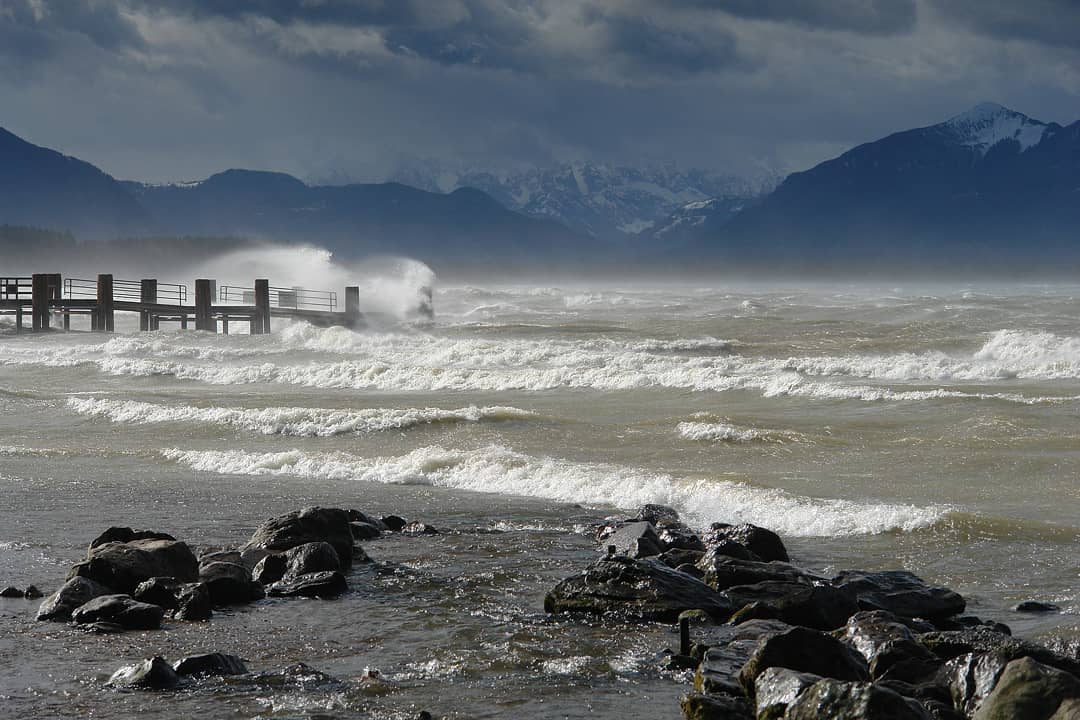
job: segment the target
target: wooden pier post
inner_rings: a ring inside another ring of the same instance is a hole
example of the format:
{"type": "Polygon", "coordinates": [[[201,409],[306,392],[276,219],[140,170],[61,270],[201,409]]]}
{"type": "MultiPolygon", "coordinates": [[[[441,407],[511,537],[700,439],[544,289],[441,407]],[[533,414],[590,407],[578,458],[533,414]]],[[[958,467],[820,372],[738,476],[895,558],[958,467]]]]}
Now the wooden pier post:
{"type": "Polygon", "coordinates": [[[99,274],[97,280],[97,306],[94,313],[93,330],[97,332],[114,332],[114,313],[113,274],[99,274]]]}
{"type": "Polygon", "coordinates": [[[348,327],[353,328],[359,327],[360,321],[360,311],[359,290],[359,286],[347,286],[345,289],[345,306],[346,322],[348,327]]]}
{"type": "Polygon", "coordinates": [[[255,324],[258,330],[257,334],[269,334],[271,331],[271,323],[269,283],[269,279],[255,279],[255,295],[256,319],[255,324]]]}
{"type": "MultiPolygon", "coordinates": [[[[142,279],[140,282],[140,302],[144,304],[157,304],[157,279],[142,279]]],[[[153,329],[152,313],[147,310],[140,311],[140,331],[148,331],[153,329]]]]}
{"type": "MultiPolygon", "coordinates": [[[[62,300],[62,291],[63,287],[61,274],[56,273],[47,275],[48,281],[48,289],[49,299],[58,301],[62,300]]],[[[65,331],[70,330],[70,316],[68,312],[64,311],[62,316],[63,320],[63,328],[65,331]]],[[[64,310],[61,306],[60,310],[64,310]]]]}
{"type": "Polygon", "coordinates": [[[17,304],[15,312],[16,324],[16,334],[23,332],[23,309],[21,304],[17,304]]]}
{"type": "Polygon", "coordinates": [[[33,274],[32,279],[32,331],[37,332],[49,329],[50,322],[49,313],[49,276],[44,274],[33,274]]]}
{"type": "Polygon", "coordinates": [[[212,295],[212,288],[210,279],[197,279],[195,282],[195,329],[216,332],[216,322],[211,318],[212,295]]]}

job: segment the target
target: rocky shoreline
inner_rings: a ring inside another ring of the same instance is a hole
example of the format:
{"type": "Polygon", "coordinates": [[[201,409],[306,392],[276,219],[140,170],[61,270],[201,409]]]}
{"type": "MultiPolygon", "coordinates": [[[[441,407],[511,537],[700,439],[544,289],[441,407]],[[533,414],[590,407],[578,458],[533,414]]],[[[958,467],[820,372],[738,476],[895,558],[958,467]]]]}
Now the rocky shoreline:
{"type": "MultiPolygon", "coordinates": [[[[978,719],[1019,718],[1066,720],[1080,717],[1080,658],[1074,650],[1052,649],[1012,637],[1008,627],[967,614],[965,598],[947,588],[932,586],[908,571],[847,571],[828,578],[793,565],[781,537],[757,526],[715,524],[700,535],[684,524],[673,509],[651,504],[632,517],[606,519],[595,532],[601,556],[581,572],[556,584],[545,597],[544,610],[571,623],[601,616],[633,623],[679,623],[684,634],[679,648],[659,654],[661,670],[675,682],[693,681],[693,690],[682,699],[682,712],[690,720],[726,718],[978,719]]],[[[251,603],[267,596],[331,598],[347,591],[352,568],[373,563],[361,544],[390,532],[419,536],[438,533],[433,527],[394,516],[376,518],[356,510],[309,508],[268,519],[238,548],[197,548],[162,532],[110,528],[90,544],[86,559],[73,566],[64,585],[42,601],[37,619],[64,622],[97,634],[156,629],[164,622],[206,622],[217,608],[251,603]]],[[[116,671],[108,682],[116,688],[169,690],[206,676],[238,678],[237,682],[305,687],[343,683],[301,663],[273,673],[250,673],[241,658],[211,651],[172,662],[158,656],[116,671]]],[[[1034,601],[1018,611],[1054,611],[1055,607],[1034,601]]],[[[353,682],[371,686],[385,682],[375,673],[353,682]]],[[[8,587],[5,597],[32,596],[8,587]]]]}

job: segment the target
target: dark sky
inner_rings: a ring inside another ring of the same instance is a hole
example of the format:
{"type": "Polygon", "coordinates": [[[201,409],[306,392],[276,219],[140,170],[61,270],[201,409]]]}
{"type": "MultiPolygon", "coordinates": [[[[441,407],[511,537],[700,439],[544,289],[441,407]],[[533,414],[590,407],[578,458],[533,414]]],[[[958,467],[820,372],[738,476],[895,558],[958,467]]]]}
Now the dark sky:
{"type": "Polygon", "coordinates": [[[0,125],[36,143],[85,158],[118,177],[153,181],[197,179],[227,167],[278,169],[306,178],[384,179],[403,164],[431,159],[450,167],[496,169],[577,159],[636,164],[664,162],[743,174],[761,167],[800,169],[894,130],[933,124],[985,100],[999,102],[1039,119],[1066,123],[1080,119],[1080,0],[454,0],[0,0],[0,125]]]}

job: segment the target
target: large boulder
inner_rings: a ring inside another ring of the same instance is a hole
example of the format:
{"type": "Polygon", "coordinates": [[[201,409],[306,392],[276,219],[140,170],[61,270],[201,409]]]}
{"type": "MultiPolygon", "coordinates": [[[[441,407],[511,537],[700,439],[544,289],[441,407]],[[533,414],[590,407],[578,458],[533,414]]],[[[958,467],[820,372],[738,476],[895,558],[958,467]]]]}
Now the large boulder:
{"type": "Polygon", "coordinates": [[[918,703],[882,686],[861,682],[845,682],[827,678],[819,681],[801,694],[788,708],[784,716],[785,720],[931,720],[931,715],[918,703]]]}
{"type": "Polygon", "coordinates": [[[755,620],[739,625],[710,626],[705,640],[709,645],[695,673],[694,686],[697,692],[711,695],[720,694],[739,695],[744,692],[739,680],[739,673],[750,658],[762,638],[790,630],[791,626],[775,620],[755,620]]]}
{"type": "Polygon", "coordinates": [[[173,541],[177,539],[169,534],[155,531],[143,530],[134,530],[128,527],[113,526],[109,528],[91,542],[90,547],[92,549],[110,542],[118,542],[125,543],[137,540],[164,540],[173,541]]]}
{"type": "Polygon", "coordinates": [[[604,539],[603,543],[606,549],[614,548],[614,552],[634,558],[641,558],[659,555],[663,551],[654,526],[650,522],[640,521],[624,524],[604,539]]]}
{"type": "Polygon", "coordinates": [[[139,539],[128,542],[107,542],[89,550],[87,560],[74,566],[69,577],[87,577],[111,588],[115,591],[129,594],[133,592],[140,583],[155,577],[172,577],[183,582],[193,581],[198,578],[199,564],[195,556],[185,543],[173,540],[155,539],[139,539]]]}
{"type": "Polygon", "coordinates": [[[339,571],[323,571],[287,577],[271,585],[267,590],[269,595],[277,597],[314,597],[327,598],[339,595],[347,590],[347,584],[344,575],[339,571]]]}
{"type": "Polygon", "coordinates": [[[869,665],[871,677],[875,680],[890,679],[919,683],[936,674],[943,665],[943,661],[921,644],[908,626],[899,621],[899,617],[883,611],[863,611],[852,616],[840,633],[845,641],[864,656],[869,665]]]}
{"type": "Polygon", "coordinates": [[[215,606],[222,606],[246,603],[261,599],[265,594],[261,585],[252,580],[251,574],[244,565],[226,562],[212,562],[200,568],[199,579],[209,592],[211,603],[215,606]]]}
{"type": "Polygon", "coordinates": [[[747,549],[763,561],[779,561],[788,562],[790,558],[782,541],[777,534],[767,529],[747,523],[736,525],[732,525],[724,523],[713,523],[703,539],[706,547],[717,545],[729,540],[738,543],[747,549]]]}
{"type": "Polygon", "coordinates": [[[780,667],[803,672],[807,672],[838,680],[861,681],[870,679],[865,659],[850,647],[828,634],[802,627],[794,627],[789,630],[761,638],[739,674],[739,683],[748,695],[753,695],[757,677],[769,667],[780,667]]]}
{"type": "Polygon", "coordinates": [[[669,567],[656,559],[635,559],[623,556],[600,558],[581,574],[559,582],[545,597],[545,611],[552,613],[579,611],[597,614],[616,614],[633,619],[652,621],[675,622],[682,611],[700,609],[721,622],[729,617],[733,609],[729,600],[699,580],[669,567]]]}
{"type": "Polygon", "coordinates": [[[270,585],[280,580],[285,576],[288,566],[288,562],[284,554],[274,554],[267,555],[258,561],[252,571],[252,579],[264,585],[270,585]]]}
{"type": "Polygon", "coordinates": [[[66,621],[71,619],[72,612],[80,606],[97,597],[113,594],[114,590],[100,583],[85,577],[74,577],[66,582],[55,592],[46,598],[40,606],[36,618],[40,621],[52,620],[57,621],[66,621]]]}
{"type": "Polygon", "coordinates": [[[190,583],[182,585],[178,590],[176,597],[178,606],[173,610],[172,617],[177,620],[194,621],[202,621],[209,620],[212,615],[212,601],[210,591],[205,583],[190,583]]]}
{"type": "Polygon", "coordinates": [[[823,678],[813,673],[800,672],[786,668],[770,667],[760,674],[755,681],[755,701],[757,712],[757,720],[778,720],[783,717],[787,708],[806,690],[823,678]]]}
{"type": "Polygon", "coordinates": [[[310,542],[327,542],[333,547],[344,569],[351,568],[353,560],[353,537],[350,525],[350,513],[344,510],[332,508],[310,507],[267,520],[256,529],[252,537],[242,550],[257,548],[281,552],[310,542]]]}
{"type": "Polygon", "coordinates": [[[706,695],[698,693],[694,693],[684,696],[680,701],[680,707],[684,716],[685,720],[755,720],[753,705],[746,697],[726,695],[706,695]]]}
{"type": "Polygon", "coordinates": [[[750,613],[738,612],[732,621],[738,621],[744,618],[776,618],[793,625],[798,625],[821,630],[831,630],[843,626],[850,616],[859,611],[853,596],[845,591],[826,585],[813,585],[803,582],[767,581],[754,584],[729,587],[721,593],[729,599],[733,607],[741,609],[751,605],[750,613]]]}
{"type": "Polygon", "coordinates": [[[174,671],[173,667],[160,656],[156,656],[133,665],[124,667],[116,671],[107,683],[115,687],[141,689],[173,689],[182,682],[180,676],[174,671]]]}
{"type": "Polygon", "coordinates": [[[177,595],[183,584],[174,578],[156,577],[140,583],[132,594],[133,598],[141,602],[157,605],[168,610],[175,610],[178,606],[177,595]]]}
{"type": "Polygon", "coordinates": [[[991,693],[979,705],[972,720],[1074,720],[1080,717],[1080,679],[1070,674],[1042,664],[1026,657],[1011,661],[1001,674],[991,693]]]}
{"type": "Polygon", "coordinates": [[[174,671],[180,676],[193,676],[202,677],[246,674],[248,671],[243,661],[238,656],[220,653],[211,653],[184,657],[173,664],[174,671]]]}
{"type": "Polygon", "coordinates": [[[328,571],[340,571],[348,568],[343,568],[336,552],[331,544],[324,542],[304,543],[285,552],[286,568],[285,576],[297,576],[309,573],[328,571]]]}
{"type": "Polygon", "coordinates": [[[933,619],[948,617],[962,613],[966,605],[964,598],[948,588],[930,585],[909,571],[896,570],[879,572],[847,571],[841,573],[833,580],[834,586],[854,592],[861,610],[885,610],[900,616],[933,619]]]}
{"type": "Polygon", "coordinates": [[[164,613],[164,608],[152,604],[139,602],[126,595],[115,594],[96,597],[74,610],[72,614],[73,621],[78,624],[90,624],[102,622],[115,624],[130,630],[150,630],[160,628],[164,613]]]}
{"type": "Polygon", "coordinates": [[[722,548],[712,547],[697,563],[698,567],[705,572],[705,582],[719,591],[733,586],[748,585],[769,581],[798,582],[823,585],[828,583],[828,579],[814,575],[792,565],[780,561],[764,562],[733,557],[722,552],[722,548]]]}
{"type": "Polygon", "coordinates": [[[954,707],[968,717],[972,716],[980,703],[990,694],[1010,660],[1006,654],[994,653],[968,653],[949,660],[941,672],[942,679],[947,682],[954,707]]]}
{"type": "Polygon", "coordinates": [[[969,653],[998,653],[1010,660],[1029,657],[1043,664],[1080,677],[1080,659],[1063,655],[1038,644],[1002,634],[986,627],[977,627],[969,629],[954,631],[940,631],[923,633],[918,636],[918,641],[945,661],[969,653]]]}

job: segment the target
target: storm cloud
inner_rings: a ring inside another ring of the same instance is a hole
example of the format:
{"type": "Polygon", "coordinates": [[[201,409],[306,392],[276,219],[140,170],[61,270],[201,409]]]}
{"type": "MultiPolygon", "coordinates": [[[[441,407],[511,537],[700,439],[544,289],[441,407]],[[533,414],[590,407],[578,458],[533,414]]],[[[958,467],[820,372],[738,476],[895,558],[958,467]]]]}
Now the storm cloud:
{"type": "Polygon", "coordinates": [[[992,0],[468,0],[154,0],[0,0],[0,84],[6,101],[0,124],[32,141],[84,157],[119,177],[152,180],[193,179],[232,166],[285,170],[303,177],[379,180],[417,161],[492,170],[581,159],[631,164],[669,162],[737,173],[804,168],[855,144],[901,129],[937,122],[983,100],[997,101],[1044,120],[1070,122],[1080,117],[1080,11],[1072,0],[1036,0],[1022,4],[992,0]]]}

